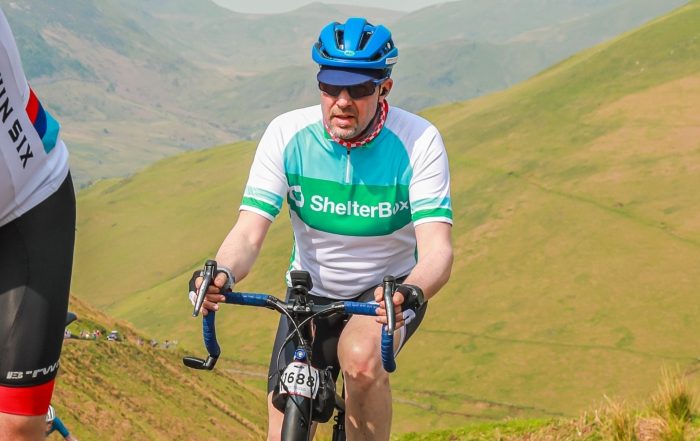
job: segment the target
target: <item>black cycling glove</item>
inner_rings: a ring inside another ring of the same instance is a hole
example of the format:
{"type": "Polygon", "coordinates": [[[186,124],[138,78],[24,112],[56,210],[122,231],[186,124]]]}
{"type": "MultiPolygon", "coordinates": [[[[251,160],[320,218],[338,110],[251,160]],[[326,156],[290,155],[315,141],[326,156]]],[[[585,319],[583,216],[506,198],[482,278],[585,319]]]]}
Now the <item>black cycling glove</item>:
{"type": "Polygon", "coordinates": [[[404,297],[404,301],[402,305],[402,310],[410,309],[416,311],[422,307],[425,302],[424,294],[422,290],[418,286],[409,284],[396,284],[396,291],[402,293],[404,297]]]}
{"type": "MultiPolygon", "coordinates": [[[[222,267],[216,269],[216,275],[223,273],[227,275],[227,279],[221,291],[222,293],[228,291],[232,289],[235,282],[235,279],[231,272],[226,268],[220,268],[222,267]]],[[[202,277],[204,271],[200,270],[195,270],[189,282],[189,292],[196,292],[197,289],[195,283],[197,277],[202,277]]]]}

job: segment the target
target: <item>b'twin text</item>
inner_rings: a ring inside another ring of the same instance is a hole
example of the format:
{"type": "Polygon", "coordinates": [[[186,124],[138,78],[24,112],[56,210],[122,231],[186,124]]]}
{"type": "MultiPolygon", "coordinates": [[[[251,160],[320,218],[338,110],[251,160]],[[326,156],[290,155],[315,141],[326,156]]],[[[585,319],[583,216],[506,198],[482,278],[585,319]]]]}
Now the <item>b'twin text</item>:
{"type": "Polygon", "coordinates": [[[21,371],[8,371],[6,378],[9,380],[20,380],[24,378],[35,378],[48,375],[54,372],[59,366],[58,360],[57,362],[44,368],[40,368],[35,370],[21,371]]]}

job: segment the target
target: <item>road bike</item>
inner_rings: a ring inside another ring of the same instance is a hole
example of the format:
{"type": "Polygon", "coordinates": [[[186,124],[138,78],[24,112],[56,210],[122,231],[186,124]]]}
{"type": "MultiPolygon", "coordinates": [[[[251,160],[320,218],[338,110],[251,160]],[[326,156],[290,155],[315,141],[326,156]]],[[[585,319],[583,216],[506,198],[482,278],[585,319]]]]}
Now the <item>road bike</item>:
{"type": "MultiPolygon", "coordinates": [[[[290,271],[291,287],[288,302],[271,295],[255,293],[235,292],[224,293],[226,303],[268,308],[276,311],[288,318],[291,330],[277,355],[279,383],[273,393],[273,405],[285,414],[281,432],[281,441],[306,441],[310,439],[313,421],[327,422],[336,410],[332,441],[345,441],[345,407],[343,395],[337,394],[330,368],[311,365],[313,340],[312,321],[316,318],[329,317],[336,314],[376,316],[377,304],[348,301],[338,301],[325,305],[316,305],[308,296],[312,286],[310,275],[305,271],[290,271]],[[285,365],[280,365],[281,355],[286,345],[291,343],[295,345],[293,360],[285,365]]],[[[388,324],[382,327],[381,344],[382,363],[387,373],[395,370],[393,334],[395,326],[394,307],[392,297],[396,287],[394,276],[385,276],[382,286],[387,312],[388,324]]],[[[206,359],[189,356],[183,358],[183,362],[187,367],[200,370],[213,370],[222,351],[216,337],[215,322],[215,312],[210,310],[203,320],[203,336],[208,355],[206,359]]],[[[217,274],[216,262],[208,260],[202,274],[203,280],[198,291],[193,316],[198,315],[207,289],[217,274]]]]}

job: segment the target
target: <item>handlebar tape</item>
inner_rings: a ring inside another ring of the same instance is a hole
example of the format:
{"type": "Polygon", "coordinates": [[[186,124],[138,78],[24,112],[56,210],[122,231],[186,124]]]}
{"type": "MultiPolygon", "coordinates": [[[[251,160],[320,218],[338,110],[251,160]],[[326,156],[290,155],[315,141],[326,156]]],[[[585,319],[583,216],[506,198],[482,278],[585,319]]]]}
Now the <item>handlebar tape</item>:
{"type": "Polygon", "coordinates": [[[209,355],[216,358],[220,355],[221,351],[220,347],[217,341],[216,335],[215,324],[215,311],[210,310],[204,318],[202,322],[203,326],[203,333],[204,343],[206,348],[209,355]]]}

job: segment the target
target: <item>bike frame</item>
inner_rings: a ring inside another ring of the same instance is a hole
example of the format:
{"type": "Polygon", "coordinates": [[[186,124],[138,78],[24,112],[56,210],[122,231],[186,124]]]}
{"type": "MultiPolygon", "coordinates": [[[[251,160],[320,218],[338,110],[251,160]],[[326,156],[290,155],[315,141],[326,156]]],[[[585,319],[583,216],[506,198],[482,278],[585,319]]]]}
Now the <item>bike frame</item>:
{"type": "MultiPolygon", "coordinates": [[[[227,303],[273,309],[286,316],[289,320],[291,331],[278,353],[278,361],[284,348],[291,340],[295,345],[295,357],[279,372],[281,381],[282,375],[293,363],[306,363],[308,367],[308,375],[312,375],[311,357],[312,335],[311,324],[313,319],[339,314],[376,316],[377,304],[346,301],[339,301],[326,305],[315,305],[307,296],[311,288],[311,281],[308,273],[301,271],[292,271],[292,291],[288,303],[272,295],[254,293],[232,292],[224,293],[227,303]]],[[[287,395],[281,434],[282,441],[307,441],[310,436],[313,418],[313,397],[305,394],[291,394],[284,382],[280,381],[280,388],[284,388],[287,395]]],[[[386,276],[383,283],[384,297],[387,309],[388,325],[382,328],[381,351],[384,369],[388,372],[393,372],[396,368],[394,357],[393,331],[394,327],[394,307],[391,299],[395,290],[395,279],[391,276],[386,276]]],[[[183,358],[183,363],[190,368],[204,370],[212,370],[221,354],[221,350],[216,337],[215,322],[215,312],[210,310],[203,320],[203,329],[204,343],[208,353],[206,360],[191,356],[183,358]]],[[[333,441],[344,441],[344,399],[336,395],[335,406],[338,411],[333,428],[333,441]]],[[[208,261],[208,274],[212,274],[210,261],[208,261]]]]}

